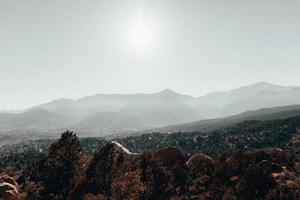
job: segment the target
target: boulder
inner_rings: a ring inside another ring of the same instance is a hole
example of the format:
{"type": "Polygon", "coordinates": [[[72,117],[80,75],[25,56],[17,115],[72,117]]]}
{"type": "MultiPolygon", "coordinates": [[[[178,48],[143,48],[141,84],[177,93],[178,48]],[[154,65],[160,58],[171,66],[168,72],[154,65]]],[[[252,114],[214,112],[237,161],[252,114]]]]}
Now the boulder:
{"type": "Polygon", "coordinates": [[[206,174],[212,172],[214,167],[213,159],[210,157],[201,153],[198,153],[194,155],[186,162],[187,167],[191,170],[191,171],[204,173],[206,174]]]}
{"type": "Polygon", "coordinates": [[[239,163],[235,158],[231,156],[231,158],[230,156],[227,160],[226,158],[225,164],[226,170],[229,175],[232,176],[236,175],[237,171],[238,173],[239,167],[239,163]]]}
{"type": "Polygon", "coordinates": [[[160,150],[153,155],[153,159],[158,162],[162,165],[169,166],[171,166],[177,163],[181,163],[184,165],[185,160],[185,156],[179,149],[171,147],[170,147],[160,150]]]}
{"type": "Polygon", "coordinates": [[[264,173],[268,174],[275,173],[279,173],[283,171],[283,168],[280,166],[269,161],[265,160],[264,160],[260,162],[260,166],[264,172],[264,173]]]}
{"type": "Polygon", "coordinates": [[[14,200],[18,198],[19,194],[18,185],[15,180],[11,177],[7,175],[1,175],[0,178],[0,199],[10,200],[14,200]]]}

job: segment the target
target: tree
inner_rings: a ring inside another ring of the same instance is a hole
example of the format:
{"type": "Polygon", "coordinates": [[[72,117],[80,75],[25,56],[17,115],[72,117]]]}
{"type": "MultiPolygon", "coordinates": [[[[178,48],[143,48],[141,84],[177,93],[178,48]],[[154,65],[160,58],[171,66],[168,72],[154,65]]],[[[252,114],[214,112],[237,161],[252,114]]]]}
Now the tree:
{"type": "Polygon", "coordinates": [[[187,179],[188,181],[187,172],[187,168],[186,170],[185,165],[181,165],[177,163],[171,168],[172,175],[173,177],[173,182],[174,192],[177,193],[181,194],[185,192],[187,187],[187,179]],[[177,191],[177,187],[179,187],[179,191],[177,191]]]}
{"type": "Polygon", "coordinates": [[[166,175],[161,167],[156,164],[158,163],[153,163],[152,166],[152,174],[151,172],[152,178],[150,184],[149,198],[147,199],[154,200],[160,200],[167,199],[169,196],[170,195],[168,191],[168,180],[166,175]]]}
{"type": "Polygon", "coordinates": [[[112,172],[113,168],[113,162],[114,162],[113,158],[114,144],[111,144],[111,143],[106,145],[102,148],[100,150],[96,151],[87,169],[86,174],[86,186],[84,187],[88,187],[88,191],[91,193],[96,194],[104,194],[111,197],[112,172]]]}
{"type": "Polygon", "coordinates": [[[146,184],[148,179],[147,178],[148,176],[147,171],[149,164],[149,162],[146,154],[142,154],[141,159],[141,165],[140,163],[141,170],[141,174],[140,179],[142,183],[146,184]]]}
{"type": "Polygon", "coordinates": [[[33,181],[40,182],[43,188],[41,192],[42,199],[56,199],[60,200],[67,199],[68,194],[75,185],[76,183],[76,178],[80,172],[80,161],[82,157],[82,148],[79,141],[78,137],[72,131],[67,131],[61,134],[61,138],[56,142],[51,145],[48,152],[44,157],[40,159],[37,165],[35,173],[31,176],[33,181]]]}

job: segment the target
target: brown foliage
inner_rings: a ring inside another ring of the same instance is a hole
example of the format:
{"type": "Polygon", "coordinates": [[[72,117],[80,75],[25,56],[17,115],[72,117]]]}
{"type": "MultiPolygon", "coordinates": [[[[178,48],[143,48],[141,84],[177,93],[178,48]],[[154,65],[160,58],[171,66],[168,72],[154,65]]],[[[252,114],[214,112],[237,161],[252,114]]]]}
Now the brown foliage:
{"type": "MultiPolygon", "coordinates": [[[[38,163],[36,177],[32,177],[25,185],[24,189],[27,193],[27,199],[41,199],[104,200],[108,199],[117,200],[163,200],[168,199],[175,200],[179,199],[216,200],[243,200],[262,199],[273,200],[289,199],[293,200],[300,199],[300,180],[298,176],[299,162],[293,153],[280,149],[275,149],[260,151],[237,152],[229,155],[220,155],[213,158],[202,153],[188,156],[177,148],[166,148],[153,153],[149,153],[140,155],[132,154],[116,143],[109,143],[95,152],[90,159],[81,155],[81,148],[75,137],[71,135],[60,140],[51,147],[48,154],[38,163]]],[[[11,185],[13,180],[7,179],[11,185]]]]}

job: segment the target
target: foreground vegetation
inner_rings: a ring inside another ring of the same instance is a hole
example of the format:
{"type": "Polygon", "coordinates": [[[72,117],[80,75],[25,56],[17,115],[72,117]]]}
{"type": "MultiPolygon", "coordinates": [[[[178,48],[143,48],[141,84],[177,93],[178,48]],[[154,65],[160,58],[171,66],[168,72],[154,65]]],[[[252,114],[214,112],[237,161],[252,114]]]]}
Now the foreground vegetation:
{"type": "Polygon", "coordinates": [[[107,141],[100,138],[88,138],[79,140],[74,133],[66,131],[58,141],[48,140],[24,143],[17,145],[3,147],[0,154],[0,167],[4,173],[15,177],[18,182],[19,192],[13,198],[28,199],[76,199],[94,200],[99,199],[139,199],[143,200],[158,199],[194,199],[229,200],[233,199],[250,200],[300,199],[300,162],[299,158],[300,142],[300,116],[291,118],[266,121],[246,121],[235,126],[211,132],[201,133],[197,132],[189,133],[160,134],[156,133],[107,141]]]}

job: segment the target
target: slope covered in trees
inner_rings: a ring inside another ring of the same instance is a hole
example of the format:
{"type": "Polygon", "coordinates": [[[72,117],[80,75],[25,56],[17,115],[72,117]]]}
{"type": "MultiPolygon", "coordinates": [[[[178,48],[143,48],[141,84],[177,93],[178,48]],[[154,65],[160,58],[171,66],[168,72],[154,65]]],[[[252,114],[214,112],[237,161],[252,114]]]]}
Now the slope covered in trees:
{"type": "Polygon", "coordinates": [[[266,199],[270,200],[281,199],[300,199],[300,162],[299,158],[300,142],[300,134],[298,130],[300,126],[300,117],[265,121],[246,121],[235,126],[228,128],[210,132],[203,132],[164,134],[156,133],[133,137],[114,139],[115,142],[106,141],[100,138],[86,138],[81,140],[72,132],[64,132],[58,141],[49,140],[24,143],[2,148],[0,168],[4,172],[15,177],[19,184],[20,198],[31,199],[131,199],[220,199],[224,200],[239,199],[266,199]]]}
{"type": "Polygon", "coordinates": [[[282,106],[270,108],[265,108],[256,110],[248,111],[235,115],[227,117],[222,118],[210,119],[202,120],[189,123],[168,126],[147,130],[143,132],[162,132],[166,133],[175,132],[182,132],[205,131],[209,131],[216,130],[229,127],[229,126],[233,126],[244,121],[255,120],[266,120],[283,119],[298,116],[300,116],[300,105],[291,105],[287,106],[282,106]]]}

